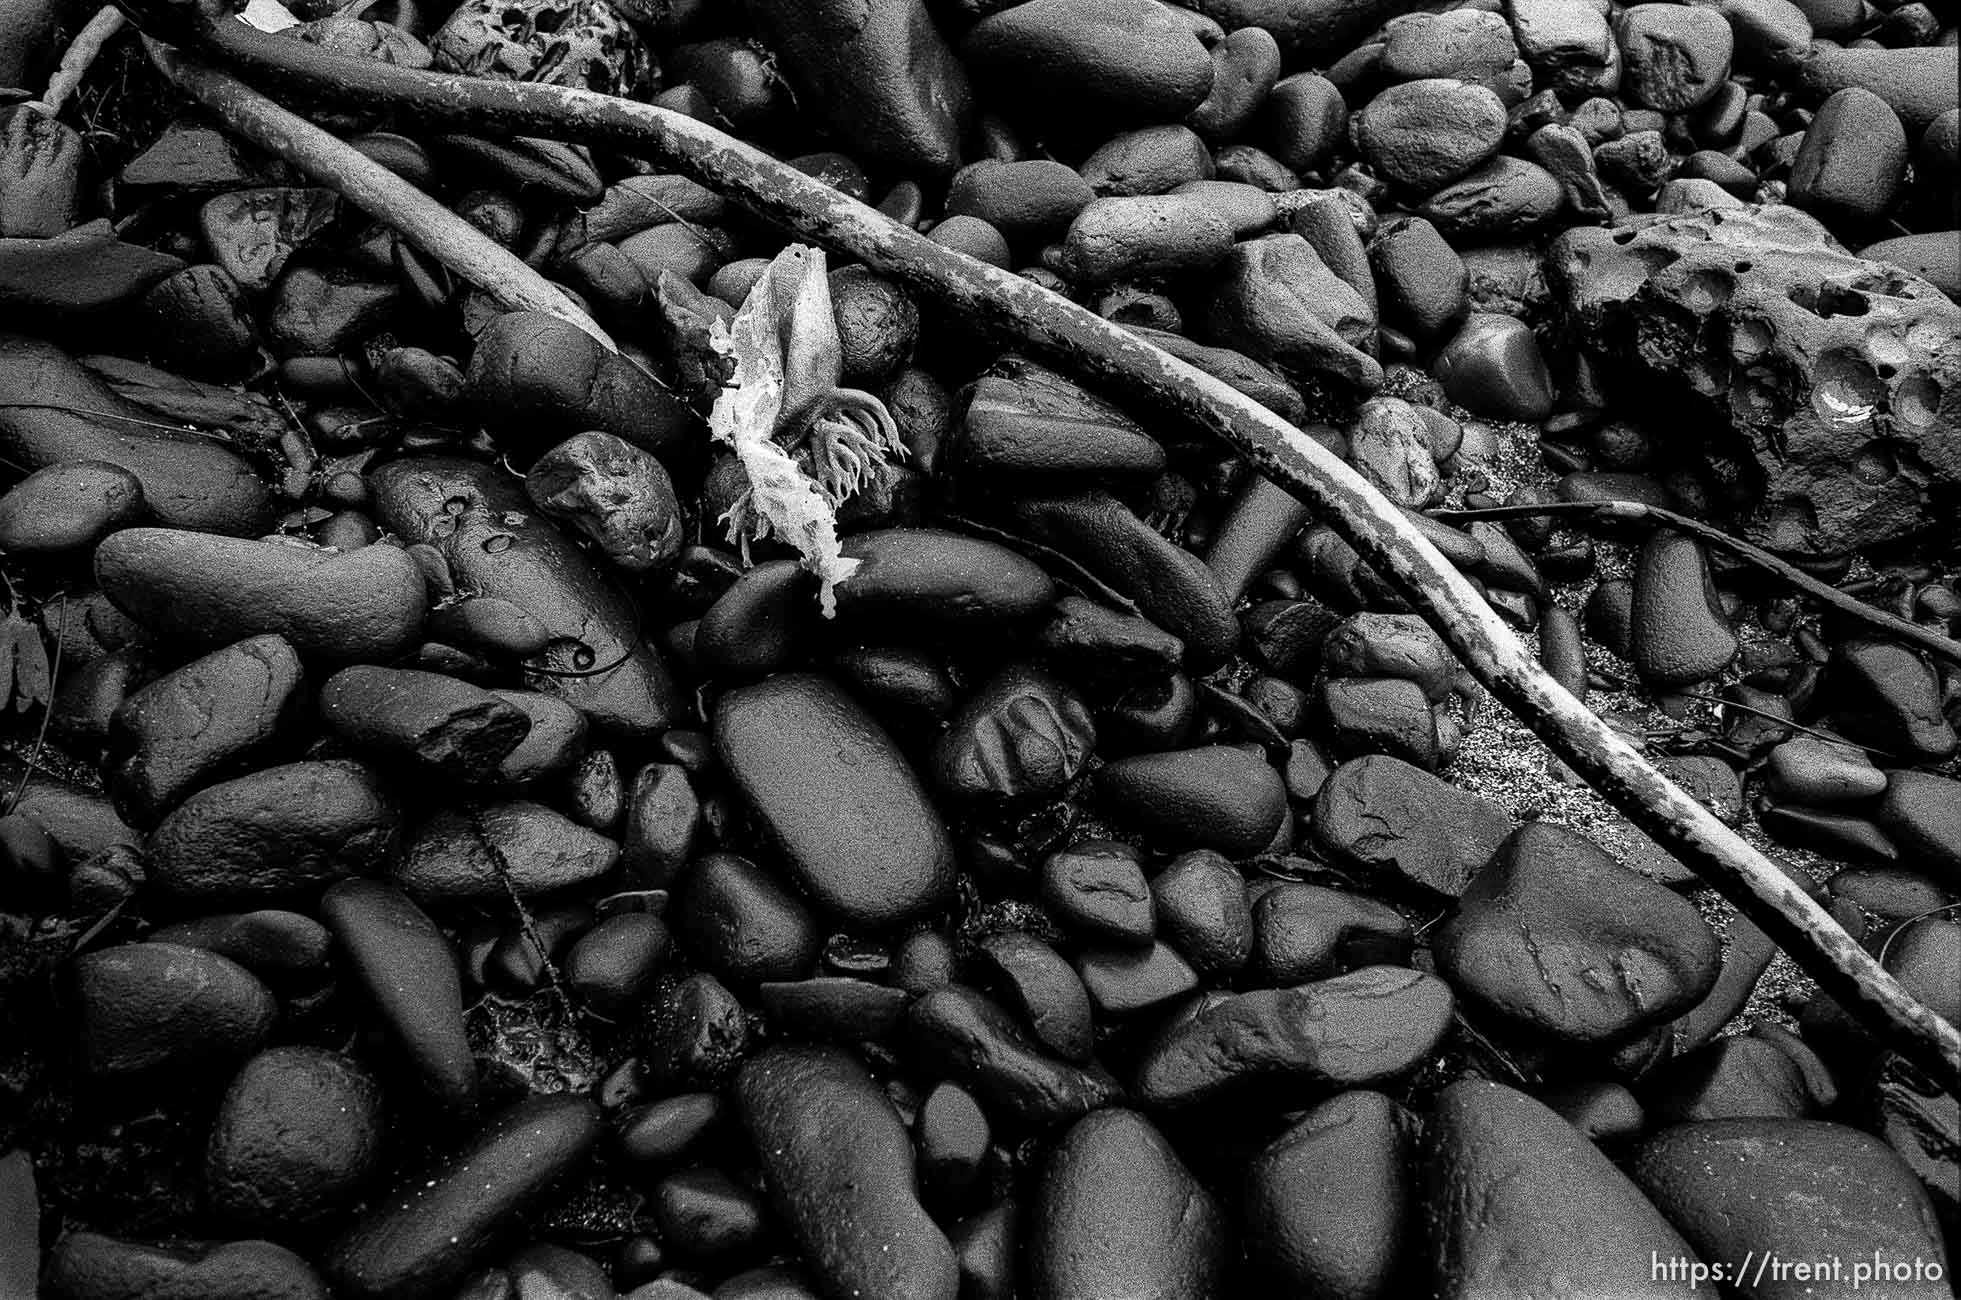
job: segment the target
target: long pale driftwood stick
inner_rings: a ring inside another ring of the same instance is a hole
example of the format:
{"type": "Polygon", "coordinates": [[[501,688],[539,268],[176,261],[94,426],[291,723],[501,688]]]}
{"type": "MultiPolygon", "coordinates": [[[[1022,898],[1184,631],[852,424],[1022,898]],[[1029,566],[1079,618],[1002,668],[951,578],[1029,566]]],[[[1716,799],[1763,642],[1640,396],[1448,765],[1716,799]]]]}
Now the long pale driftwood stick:
{"type": "Polygon", "coordinates": [[[1815,578],[1773,554],[1700,521],[1668,509],[1632,501],[1611,500],[1584,502],[1551,502],[1492,507],[1482,510],[1436,511],[1436,517],[1447,522],[1564,515],[1588,516],[1616,523],[1646,523],[1686,533],[1777,576],[1806,595],[1853,620],[1863,622],[1886,635],[1913,644],[1955,664],[1961,664],[1961,643],[1936,631],[1891,614],[1815,578]]]}
{"type": "Polygon", "coordinates": [[[161,0],[119,0],[139,25],[281,90],[324,103],[384,111],[404,125],[548,137],[618,150],[671,167],[804,238],[851,256],[930,299],[1147,409],[1164,409],[1214,432],[1330,523],[1420,611],[1480,681],[1609,801],[1772,935],[1822,987],[1883,1040],[1922,1064],[1944,1087],[1961,1092],[1961,1031],[1919,1003],[1782,871],[1665,778],[1591,712],[1555,683],[1497,615],[1404,517],[1344,462],[1258,404],[1125,330],[1021,278],[945,249],[823,184],[698,121],[644,104],[563,87],[484,81],[339,57],[161,0]]]}
{"type": "Polygon", "coordinates": [[[212,111],[226,127],[245,140],[283,159],[317,183],[338,193],[359,208],[396,229],[408,241],[447,268],[489,293],[505,310],[546,312],[582,329],[610,351],[618,351],[612,340],[566,293],[476,227],[393,172],[225,72],[188,59],[153,40],[148,45],[153,64],[176,87],[212,111]]]}

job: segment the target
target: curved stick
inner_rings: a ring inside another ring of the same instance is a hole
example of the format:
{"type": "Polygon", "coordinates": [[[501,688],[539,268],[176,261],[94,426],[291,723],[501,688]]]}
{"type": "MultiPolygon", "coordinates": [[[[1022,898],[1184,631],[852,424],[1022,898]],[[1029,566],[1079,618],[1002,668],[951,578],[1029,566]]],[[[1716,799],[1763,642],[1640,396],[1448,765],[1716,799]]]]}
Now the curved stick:
{"type": "MultiPolygon", "coordinates": [[[[562,290],[467,221],[408,182],[328,132],[289,111],[227,73],[197,63],[152,40],[147,43],[152,62],[169,82],[213,112],[230,131],[291,164],[299,171],[390,226],[421,251],[491,296],[505,311],[542,311],[577,326],[610,351],[619,351],[607,334],[562,290]]],[[[274,38],[298,47],[303,44],[291,38],[274,38]]]]}
{"type": "Polygon", "coordinates": [[[479,80],[346,58],[159,0],[119,0],[147,30],[188,44],[238,70],[323,103],[388,111],[406,125],[547,137],[610,148],[668,165],[805,239],[850,256],[995,333],[1102,385],[1144,409],[1171,411],[1223,438],[1273,481],[1315,509],[1422,613],[1482,684],[1610,802],[1775,938],[1820,985],[1885,1042],[1922,1064],[1944,1087],[1961,1093],[1961,1031],[1917,1001],[1786,874],[1651,766],[1606,724],[1555,683],[1494,611],[1403,515],[1347,465],[1309,437],[1230,387],[1125,330],[1010,272],[959,255],[705,123],[644,104],[564,87],[479,80]]]}

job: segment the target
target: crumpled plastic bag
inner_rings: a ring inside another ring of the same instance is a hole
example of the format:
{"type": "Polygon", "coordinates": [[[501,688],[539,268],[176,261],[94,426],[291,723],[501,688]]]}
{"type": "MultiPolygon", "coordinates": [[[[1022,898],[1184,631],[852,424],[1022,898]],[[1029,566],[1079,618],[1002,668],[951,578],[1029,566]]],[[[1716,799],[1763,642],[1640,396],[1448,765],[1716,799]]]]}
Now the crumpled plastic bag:
{"type": "Polygon", "coordinates": [[[835,589],[859,564],[841,555],[836,509],[859,491],[891,481],[895,474],[888,461],[906,454],[891,415],[874,395],[840,387],[842,357],[822,250],[794,244],[779,254],[752,288],[727,332],[734,363],[733,381],[715,400],[708,420],[713,437],[734,447],[750,488],[723,517],[731,541],[739,545],[746,563],[750,542],[778,535],[801,552],[803,567],[818,577],[823,614],[835,615],[835,589]]]}

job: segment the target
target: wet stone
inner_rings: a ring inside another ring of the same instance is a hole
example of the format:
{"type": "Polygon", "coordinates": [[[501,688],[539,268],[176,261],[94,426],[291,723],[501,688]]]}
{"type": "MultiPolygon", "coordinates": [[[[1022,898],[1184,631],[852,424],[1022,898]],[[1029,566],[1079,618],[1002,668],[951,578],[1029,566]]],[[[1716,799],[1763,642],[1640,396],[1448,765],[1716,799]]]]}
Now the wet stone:
{"type": "Polygon", "coordinates": [[[1523,322],[1509,315],[1471,314],[1436,359],[1436,371],[1450,397],[1475,413],[1496,419],[1538,421],[1551,412],[1554,398],[1551,377],[1535,336],[1523,322]]]}
{"type": "Polygon", "coordinates": [[[1717,92],[1728,74],[1733,47],[1730,24],[1714,9],[1660,4],[1637,4],[1621,12],[1614,26],[1624,63],[1624,86],[1633,99],[1644,106],[1666,112],[1678,112],[1699,106],[1717,92]]]}
{"type": "Polygon", "coordinates": [[[1438,76],[1395,85],[1374,97],[1355,117],[1352,130],[1359,148],[1383,177],[1418,194],[1428,194],[1465,175],[1497,153],[1506,121],[1503,102],[1488,88],[1438,76]]]}
{"type": "Polygon", "coordinates": [[[1381,753],[1431,771],[1437,771],[1449,762],[1455,750],[1455,733],[1446,731],[1420,685],[1404,678],[1355,677],[1325,679],[1315,693],[1313,711],[1318,731],[1334,754],[1347,759],[1381,753]]]}
{"type": "Polygon", "coordinates": [[[967,75],[920,0],[892,0],[866,7],[821,0],[796,0],[750,10],[762,37],[781,61],[781,73],[798,94],[800,106],[818,118],[842,143],[867,159],[919,177],[948,175],[961,163],[961,137],[973,114],[967,75]]]}
{"type": "Polygon", "coordinates": [[[525,738],[531,726],[528,714],[507,701],[453,677],[413,670],[357,666],[334,675],[321,687],[320,708],[328,727],[361,751],[387,763],[407,763],[432,775],[467,781],[489,775],[525,738]]]}
{"type": "Polygon", "coordinates": [[[1441,480],[1423,420],[1414,407],[1402,399],[1378,397],[1364,404],[1348,431],[1351,463],[1377,488],[1398,504],[1421,507],[1430,503],[1440,490],[1441,480]]]}
{"type": "Polygon", "coordinates": [[[1397,1287],[1411,1285],[1412,1264],[1407,1245],[1417,1227],[1418,1197],[1409,1174],[1415,1131],[1414,1116],[1381,1093],[1358,1089],[1340,1093],[1309,1111],[1253,1158],[1246,1172],[1245,1217],[1251,1257],[1270,1285],[1292,1291],[1349,1296],[1398,1294],[1397,1287]]]}
{"type": "Polygon", "coordinates": [[[280,636],[266,634],[220,649],[152,682],[126,699],[111,720],[111,753],[119,756],[109,778],[110,792],[123,816],[142,824],[154,824],[177,803],[198,788],[226,776],[263,751],[293,719],[302,672],[293,648],[280,636]]]}
{"type": "Polygon", "coordinates": [[[764,1180],[772,1201],[814,1268],[832,1290],[888,1299],[952,1300],[957,1291],[957,1270],[950,1245],[917,1200],[913,1146],[890,1103],[856,1056],[839,1048],[773,1048],[746,1065],[736,1083],[737,1110],[762,1159],[764,1180]],[[850,1142],[835,1141],[838,1133],[851,1133],[850,1142]]]}
{"type": "MultiPolygon", "coordinates": [[[[1842,1125],[1786,1118],[1734,1118],[1666,1128],[1643,1145],[1634,1163],[1634,1177],[1660,1210],[1678,1224],[1697,1252],[1713,1259],[1748,1237],[1766,1250],[1801,1250],[1826,1258],[1836,1249],[1880,1250],[1885,1259],[1930,1258],[1939,1236],[1925,1191],[1906,1164],[1879,1139],[1842,1125]]],[[[1901,1287],[1901,1295],[1935,1297],[1946,1283],[1921,1281],[1901,1287]]],[[[1770,1294],[1800,1295],[1796,1282],[1770,1294]]]]}
{"type": "Polygon", "coordinates": [[[990,1108],[1023,1124],[1048,1125],[1069,1121],[1113,1102],[1122,1091],[1105,1070],[1083,1068],[1045,1053],[1000,1006],[970,988],[954,985],[928,993],[913,1003],[906,1015],[905,1039],[912,1055],[929,1075],[958,1082],[990,1108]]]}
{"type": "Polygon", "coordinates": [[[1196,990],[1198,984],[1197,975],[1176,951],[1160,941],[1144,947],[1097,946],[1086,950],[1076,959],[1076,969],[1094,1009],[1101,1017],[1115,1019],[1161,1009],[1196,990]]]}
{"type": "Polygon", "coordinates": [[[89,1300],[97,1296],[154,1295],[193,1295],[210,1300],[328,1300],[333,1293],[301,1255],[264,1239],[184,1245],[157,1245],[120,1239],[89,1231],[65,1233],[50,1253],[47,1281],[54,1294],[89,1300]]]}
{"type": "Polygon", "coordinates": [[[1454,999],[1442,980],[1414,971],[1376,965],[1319,982],[1231,995],[1162,1032],[1141,1061],[1135,1086],[1139,1101],[1151,1107],[1184,1108],[1258,1094],[1263,1087],[1299,1090],[1304,1085],[1351,1087],[1389,1080],[1409,1069],[1433,1048],[1450,1022],[1454,999]]]}
{"type": "Polygon", "coordinates": [[[1394,18],[1384,27],[1388,37],[1382,53],[1381,73],[1398,80],[1448,77],[1491,88],[1508,106],[1524,98],[1532,86],[1531,71],[1523,64],[1510,26],[1501,14],[1477,10],[1456,10],[1439,14],[1417,13],[1394,18]]]}
{"type": "Polygon", "coordinates": [[[228,1220],[277,1232],[292,1224],[308,1222],[352,1203],[378,1165],[381,1152],[380,1089],[366,1071],[344,1056],[315,1048],[281,1047],[256,1055],[234,1078],[221,1105],[204,1162],[207,1193],[228,1220]]]}
{"type": "Polygon", "coordinates": [[[400,815],[375,772],[352,762],[285,764],[209,787],[184,801],[151,833],[147,848],[150,877],[160,889],[181,898],[209,901],[295,896],[344,876],[370,873],[381,868],[396,839],[400,815]]]}
{"type": "Polygon", "coordinates": [[[1877,220],[1894,205],[1908,162],[1908,138],[1891,106],[1871,91],[1850,86],[1827,99],[1811,122],[1793,165],[1789,186],[1789,201],[1833,225],[1852,228],[1877,220]]]}
{"type": "Polygon", "coordinates": [[[1378,755],[1359,758],[1339,765],[1316,796],[1312,826],[1315,842],[1337,862],[1371,874],[1386,872],[1402,887],[1416,889],[1419,893],[1457,897],[1509,835],[1515,823],[1499,804],[1454,786],[1400,759],[1378,755]]]}
{"type": "Polygon", "coordinates": [[[1431,1252],[1432,1282],[1438,1295],[1457,1300],[1504,1292],[1536,1295],[1576,1275],[1624,1279],[1628,1299],[1673,1296],[1681,1286],[1652,1276],[1642,1261],[1697,1257],[1683,1237],[1633,1182],[1573,1126],[1543,1104],[1511,1088],[1483,1080],[1464,1080],[1445,1089],[1427,1133],[1433,1143],[1424,1173],[1426,1201],[1437,1208],[1431,1252]]]}
{"type": "Polygon", "coordinates": [[[1710,678],[1727,666],[1737,652],[1738,642],[1722,610],[1702,547],[1691,538],[1663,530],[1653,534],[1643,548],[1636,571],[1632,612],[1632,658],[1645,679],[1659,686],[1680,686],[1710,678]]]}
{"type": "Polygon", "coordinates": [[[1149,944],[1155,933],[1155,917],[1151,890],[1142,871],[1142,855],[1122,843],[1089,841],[1048,857],[1041,866],[1040,885],[1042,903],[1060,923],[1086,937],[1126,945],[1149,944]]]}
{"type": "Polygon", "coordinates": [[[598,544],[609,560],[626,571],[638,573],[663,566],[678,556],[682,542],[680,507],[667,471],[652,455],[611,434],[596,431],[579,434],[547,452],[532,464],[525,477],[526,492],[542,512],[568,523],[598,544]]]}
{"type": "Polygon", "coordinates": [[[1606,18],[1599,8],[1582,0],[1519,0],[1507,9],[1521,57],[1533,68],[1535,86],[1571,93],[1590,91],[1611,94],[1618,86],[1621,58],[1606,18]]]}
{"type": "Polygon", "coordinates": [[[1898,643],[1861,637],[1835,646],[1827,677],[1835,722],[1846,737],[1873,746],[1886,753],[1917,762],[1936,762],[1952,754],[1961,744],[1954,727],[1941,710],[1939,690],[1931,665],[1920,655],[1898,643]]]}
{"type": "Polygon", "coordinates": [[[1426,197],[1414,210],[1460,245],[1497,243],[1530,236],[1553,221],[1565,205],[1565,192],[1558,178],[1538,164],[1502,154],[1426,197]]]}
{"type": "Polygon", "coordinates": [[[214,952],[164,943],[137,943],[96,950],[75,961],[72,971],[83,1066],[94,1076],[107,1079],[208,1074],[252,1053],[265,1041],[277,1017],[277,1004],[265,986],[241,966],[214,952]]]}
{"type": "Polygon", "coordinates": [[[1028,113],[1054,113],[1059,120],[1086,119],[1100,124],[1115,120],[1176,121],[1200,105],[1212,89],[1212,58],[1189,27],[1146,0],[1031,0],[981,20],[959,43],[960,56],[983,96],[1005,96],[1028,113]]]}
{"type": "Polygon", "coordinates": [[[1886,788],[1887,776],[1866,757],[1864,751],[1848,743],[1839,743],[1812,736],[1798,735],[1770,750],[1765,771],[1765,786],[1780,797],[1804,804],[1825,805],[1860,802],[1878,797],[1886,788]]]}
{"type": "Polygon", "coordinates": [[[1932,773],[1904,770],[1888,773],[1887,786],[1876,816],[1887,835],[1898,842],[1916,866],[1950,889],[1961,890],[1961,783],[1932,773]]]}
{"type": "Polygon", "coordinates": [[[1135,1112],[1112,1108],[1084,1118],[1071,1128],[1044,1167],[1029,1247],[1037,1293],[1052,1300],[1086,1300],[1113,1294],[1179,1296],[1189,1300],[1217,1300],[1222,1291],[1226,1259],[1226,1218],[1222,1207],[1198,1184],[1151,1122],[1135,1112]]]}
{"type": "Polygon", "coordinates": [[[1429,222],[1417,217],[1395,217],[1385,221],[1368,249],[1386,322],[1404,329],[1421,342],[1443,336],[1461,319],[1467,309],[1466,294],[1468,274],[1459,255],[1429,222]]]}
{"type": "Polygon", "coordinates": [[[1234,857],[1248,856],[1265,847],[1278,830],[1286,812],[1285,789],[1277,773],[1262,759],[1233,748],[1219,746],[1121,758],[1107,765],[1096,775],[1096,795],[1113,817],[1150,833],[1179,848],[1212,848],[1234,857]]]}
{"type": "Polygon", "coordinates": [[[1415,942],[1409,923],[1390,906],[1362,896],[1307,884],[1288,882],[1264,892],[1252,910],[1253,964],[1262,977],[1275,985],[1291,985],[1327,977],[1363,966],[1407,963],[1415,942]]]}
{"type": "Polygon", "coordinates": [[[30,556],[63,554],[86,547],[107,533],[138,521],[145,505],[141,481],[127,469],[107,462],[75,461],[46,467],[33,473],[0,498],[0,548],[10,553],[30,556]]]}
{"type": "Polygon", "coordinates": [[[968,699],[934,748],[933,773],[941,791],[963,801],[1029,801],[1057,795],[1080,774],[1095,745],[1095,727],[1086,703],[1063,681],[1032,665],[1011,664],[968,699]]]}
{"type": "Polygon", "coordinates": [[[590,1151],[603,1131],[598,1108],[583,1097],[534,1096],[495,1116],[433,1176],[376,1205],[330,1249],[324,1270],[340,1292],[359,1300],[403,1300],[453,1287],[486,1261],[502,1233],[590,1151]]]}
{"type": "Polygon", "coordinates": [[[1230,974],[1243,967],[1251,954],[1254,942],[1253,920],[1248,905],[1245,881],[1229,861],[1215,851],[1197,850],[1177,856],[1151,879],[1150,886],[1160,931],[1200,975],[1230,974]]]}
{"type": "Polygon", "coordinates": [[[783,848],[791,870],[819,906],[849,924],[879,929],[918,915],[940,902],[952,885],[952,848],[944,829],[903,757],[863,710],[822,678],[802,675],[782,675],[724,696],[714,715],[715,744],[726,766],[783,848]]]}
{"type": "Polygon", "coordinates": [[[408,833],[392,872],[398,884],[422,900],[447,902],[504,897],[513,890],[522,895],[542,894],[600,878],[619,864],[621,845],[568,819],[550,807],[525,799],[436,810],[408,833]]]}
{"type": "Polygon", "coordinates": [[[1090,1000],[1079,976],[1064,958],[1044,941],[1023,931],[1008,931],[985,939],[978,956],[979,979],[1016,1009],[1042,1047],[1071,1062],[1085,1062],[1091,1057],[1094,1027],[1090,1000]]]}
{"type": "Polygon", "coordinates": [[[1437,967],[1471,1003],[1507,1024],[1571,1044],[1608,1044],[1623,1041],[1695,1004],[1713,985],[1720,962],[1720,944],[1690,903],[1671,891],[1627,870],[1578,833],[1546,823],[1530,823],[1513,833],[1460,899],[1459,912],[1436,934],[1437,967]]]}
{"type": "Polygon", "coordinates": [[[365,994],[373,1002],[423,1088],[442,1103],[467,1107],[475,1101],[477,1083],[476,1070],[464,1032],[461,983],[455,957],[442,933],[422,910],[399,890],[376,881],[356,880],[333,885],[322,898],[321,913],[365,994]]]}

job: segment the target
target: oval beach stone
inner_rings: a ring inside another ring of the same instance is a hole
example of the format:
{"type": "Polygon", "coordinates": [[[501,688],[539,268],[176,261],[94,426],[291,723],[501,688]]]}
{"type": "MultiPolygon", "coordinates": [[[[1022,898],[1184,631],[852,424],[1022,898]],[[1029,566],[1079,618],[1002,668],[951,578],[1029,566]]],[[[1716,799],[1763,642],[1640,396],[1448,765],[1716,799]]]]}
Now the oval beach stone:
{"type": "Polygon", "coordinates": [[[824,677],[792,672],[731,691],[717,703],[712,723],[716,747],[731,776],[781,850],[787,870],[818,907],[849,927],[885,929],[916,917],[946,901],[954,883],[953,847],[943,824],[904,757],[864,709],[824,677]]]}

